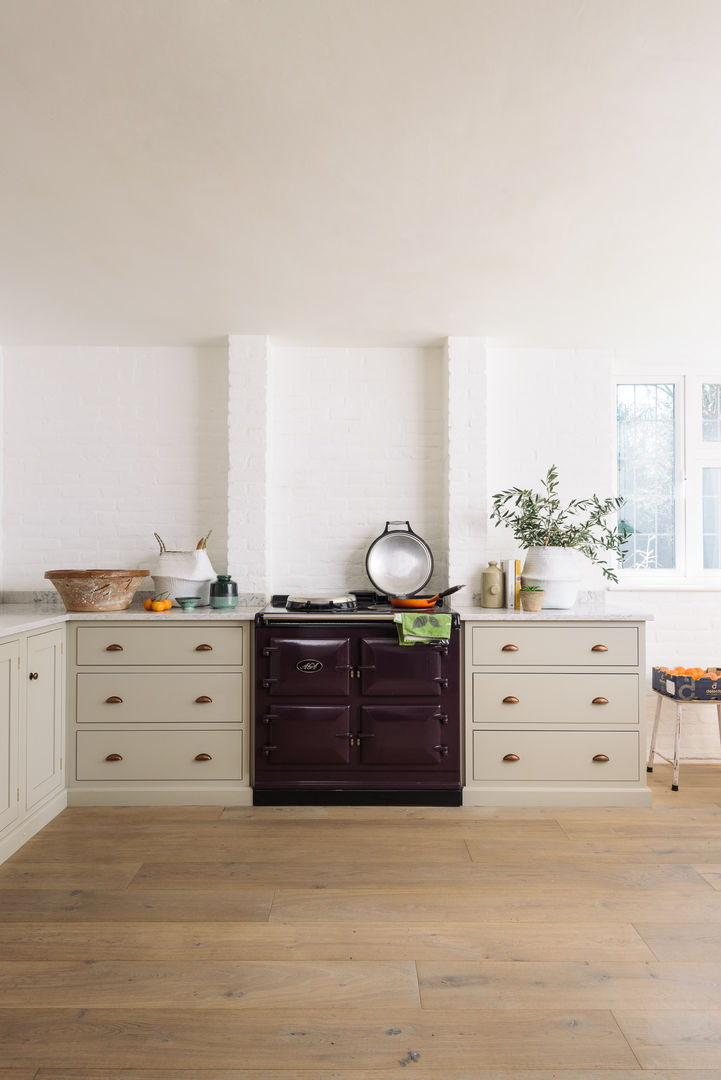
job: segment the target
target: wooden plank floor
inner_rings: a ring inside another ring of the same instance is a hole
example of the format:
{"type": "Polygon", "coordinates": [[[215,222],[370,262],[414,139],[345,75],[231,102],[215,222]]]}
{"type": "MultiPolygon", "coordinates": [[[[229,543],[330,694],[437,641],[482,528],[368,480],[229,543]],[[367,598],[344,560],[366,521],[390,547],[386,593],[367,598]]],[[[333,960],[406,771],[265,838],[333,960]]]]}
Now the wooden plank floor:
{"type": "Polygon", "coordinates": [[[680,792],[671,793],[669,769],[661,765],[650,778],[655,800],[651,809],[397,808],[75,808],[65,811],[0,868],[0,1080],[401,1080],[721,1080],[721,765],[683,765],[680,792]]]}

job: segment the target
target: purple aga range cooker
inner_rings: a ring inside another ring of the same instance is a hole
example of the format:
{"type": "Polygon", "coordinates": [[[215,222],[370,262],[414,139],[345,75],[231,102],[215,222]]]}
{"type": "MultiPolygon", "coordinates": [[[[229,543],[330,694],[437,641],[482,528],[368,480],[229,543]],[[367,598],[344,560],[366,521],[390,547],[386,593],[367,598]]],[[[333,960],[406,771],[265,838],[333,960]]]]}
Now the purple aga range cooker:
{"type": "MultiPolygon", "coordinates": [[[[436,805],[461,805],[460,745],[460,620],[453,612],[449,644],[400,646],[388,597],[374,592],[358,592],[336,597],[277,597],[255,617],[254,803],[364,803],[436,805]]],[[[451,611],[440,603],[434,612],[451,611]]]]}

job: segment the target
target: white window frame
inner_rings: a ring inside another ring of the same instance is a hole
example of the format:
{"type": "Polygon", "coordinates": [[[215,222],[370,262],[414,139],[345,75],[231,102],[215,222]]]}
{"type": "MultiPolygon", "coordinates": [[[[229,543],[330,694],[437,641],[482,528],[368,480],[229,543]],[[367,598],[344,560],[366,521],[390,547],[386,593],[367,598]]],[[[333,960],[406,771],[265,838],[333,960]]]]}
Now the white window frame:
{"type": "MultiPolygon", "coordinates": [[[[659,372],[652,374],[614,376],[614,409],[617,410],[617,386],[633,384],[673,384],[675,388],[675,475],[676,567],[672,569],[644,570],[619,569],[619,588],[638,590],[699,589],[721,589],[721,569],[704,569],[703,561],[702,467],[721,467],[721,443],[704,443],[702,439],[701,388],[703,383],[721,383],[721,374],[670,375],[659,372]]],[[[618,455],[618,420],[616,410],[614,449],[618,455]]]]}

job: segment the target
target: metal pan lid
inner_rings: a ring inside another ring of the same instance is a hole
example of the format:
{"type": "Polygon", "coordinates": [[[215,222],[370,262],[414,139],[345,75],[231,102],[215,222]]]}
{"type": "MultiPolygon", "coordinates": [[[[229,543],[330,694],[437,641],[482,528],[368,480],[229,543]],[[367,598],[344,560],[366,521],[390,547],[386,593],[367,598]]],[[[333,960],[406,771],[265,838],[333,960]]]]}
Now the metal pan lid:
{"type": "Polygon", "coordinates": [[[426,586],[433,573],[433,556],[427,543],[412,530],[409,521],[388,521],[382,534],[372,542],[366,556],[366,572],[373,586],[379,591],[391,596],[410,596],[426,586]],[[390,526],[400,526],[406,529],[391,529],[390,526]]]}

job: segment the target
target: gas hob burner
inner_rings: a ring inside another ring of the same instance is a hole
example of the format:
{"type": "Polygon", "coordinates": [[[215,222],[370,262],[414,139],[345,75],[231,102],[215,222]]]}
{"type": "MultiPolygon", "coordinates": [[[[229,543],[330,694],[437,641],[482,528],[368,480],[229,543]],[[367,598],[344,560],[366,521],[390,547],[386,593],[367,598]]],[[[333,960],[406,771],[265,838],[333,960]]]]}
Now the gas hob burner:
{"type": "Polygon", "coordinates": [[[286,610],[293,612],[321,612],[325,611],[336,612],[352,612],[356,610],[357,604],[355,595],[351,593],[335,596],[321,596],[289,595],[285,601],[286,610]]]}

